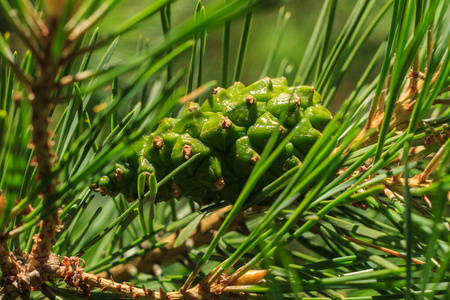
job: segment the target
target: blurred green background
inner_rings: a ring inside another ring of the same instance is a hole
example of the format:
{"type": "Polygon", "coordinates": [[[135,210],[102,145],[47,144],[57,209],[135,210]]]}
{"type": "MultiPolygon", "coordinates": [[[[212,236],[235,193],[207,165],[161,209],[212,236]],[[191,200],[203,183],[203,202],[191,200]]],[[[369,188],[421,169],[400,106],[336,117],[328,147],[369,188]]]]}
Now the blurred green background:
{"type": "MultiPolygon", "coordinates": [[[[290,71],[283,74],[288,78],[289,84],[293,84],[294,77],[324,1],[303,0],[281,1],[271,0],[267,8],[254,12],[248,48],[240,81],[246,84],[253,82],[266,75],[273,77],[279,73],[279,67],[281,63],[285,64],[290,71]],[[267,74],[261,74],[264,65],[275,39],[275,33],[279,11],[283,5],[291,15],[281,46],[272,66],[267,74]]],[[[381,22],[382,26],[377,26],[369,39],[360,52],[351,66],[334,99],[331,110],[335,111],[350,93],[382,40],[386,39],[390,16],[389,12],[384,18],[385,22],[381,22]]],[[[135,30],[120,37],[119,45],[111,62],[112,64],[127,60],[137,52],[138,44],[147,40],[150,48],[158,39],[164,38],[159,14],[154,17],[143,23],[135,30]]],[[[203,81],[216,80],[220,83],[221,71],[222,39],[222,26],[208,32],[204,60],[203,81]]],[[[108,32],[127,20],[155,1],[127,0],[120,3],[98,26],[100,30],[100,34],[108,32]]],[[[175,27],[192,18],[197,4],[196,0],[179,0],[171,3],[171,16],[172,26],[175,27]]],[[[339,32],[344,25],[350,13],[357,1],[351,0],[337,1],[337,7],[334,28],[327,50],[331,50],[339,32]]],[[[231,85],[235,66],[235,60],[239,45],[245,16],[241,16],[231,22],[231,29],[230,66],[228,81],[231,85]]],[[[176,61],[175,70],[182,68],[188,70],[191,52],[187,52],[176,61]]],[[[12,48],[18,50],[19,60],[23,54],[23,50],[13,36],[11,40],[12,48]]],[[[204,0],[201,4],[205,6],[207,15],[209,9],[216,3],[221,1],[204,0]]],[[[94,68],[101,58],[101,51],[98,51],[92,59],[90,66],[94,68]]],[[[379,0],[372,11],[377,11],[385,4],[387,0],[379,0]]],[[[96,104],[101,103],[106,95],[98,94],[94,96],[96,104]]],[[[4,21],[0,20],[0,31],[4,34],[8,29],[4,21]]],[[[120,81],[127,81],[126,76],[121,76],[120,81]]],[[[310,81],[301,84],[312,85],[310,81]]]]}
{"type": "MultiPolygon", "coordinates": [[[[291,15],[280,49],[272,67],[266,75],[275,76],[281,63],[287,63],[292,75],[286,74],[291,84],[314,27],[324,1],[297,0],[295,1],[271,1],[272,6],[254,13],[247,53],[244,64],[241,80],[244,84],[253,82],[260,78],[263,67],[274,42],[278,15],[280,7],[284,6],[291,15]]],[[[381,42],[386,38],[390,15],[388,14],[384,17],[386,22],[380,22],[386,26],[376,28],[351,67],[335,98],[333,107],[335,110],[351,91],[381,42]]],[[[126,59],[136,52],[139,37],[148,39],[151,45],[153,41],[162,38],[162,31],[159,16],[156,16],[149,21],[144,23],[136,30],[121,38],[115,59],[126,59]]],[[[208,32],[204,62],[204,81],[216,79],[220,81],[222,46],[222,28],[216,28],[215,30],[208,32]]],[[[148,5],[151,1],[127,0],[111,13],[100,26],[101,30],[107,30],[122,22],[148,5]]],[[[340,31],[357,1],[351,0],[337,1],[337,7],[334,29],[328,51],[330,51],[340,31]]],[[[172,25],[175,27],[193,15],[197,1],[190,0],[188,1],[176,1],[171,6],[172,25]]],[[[232,38],[231,43],[229,82],[231,83],[235,65],[235,60],[244,21],[243,16],[231,23],[232,38]]],[[[190,53],[186,53],[177,63],[178,68],[189,68],[190,53]]],[[[208,15],[208,8],[216,2],[224,1],[226,0],[212,1],[202,1],[208,15]]],[[[372,11],[377,12],[387,1],[383,0],[378,2],[372,11]]],[[[301,84],[311,84],[309,81],[301,84]]]]}

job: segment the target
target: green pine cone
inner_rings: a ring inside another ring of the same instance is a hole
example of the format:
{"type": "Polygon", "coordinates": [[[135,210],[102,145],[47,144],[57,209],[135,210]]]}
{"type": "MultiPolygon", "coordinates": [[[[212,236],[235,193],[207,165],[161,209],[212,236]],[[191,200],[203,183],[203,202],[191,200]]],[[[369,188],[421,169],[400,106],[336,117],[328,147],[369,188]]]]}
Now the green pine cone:
{"type": "Polygon", "coordinates": [[[134,145],[132,153],[123,161],[115,164],[115,169],[107,175],[103,176],[92,186],[93,190],[98,191],[103,195],[115,196],[121,192],[129,202],[138,198],[137,179],[141,173],[150,176],[153,172],[157,179],[161,180],[174,169],[195,155],[200,154],[195,161],[180,173],[172,178],[172,182],[158,189],[157,201],[165,201],[171,195],[176,198],[189,197],[198,202],[205,204],[213,201],[224,200],[230,203],[234,203],[247,178],[258,161],[265,145],[274,131],[278,130],[280,142],[291,130],[296,130],[294,137],[261,181],[263,185],[269,183],[291,168],[301,163],[301,159],[306,155],[332,117],[330,112],[320,104],[321,96],[310,86],[289,87],[285,78],[271,78],[267,77],[245,87],[242,83],[238,82],[227,89],[219,88],[215,89],[213,96],[201,105],[191,102],[187,106],[180,119],[164,118],[154,132],[134,145]]]}

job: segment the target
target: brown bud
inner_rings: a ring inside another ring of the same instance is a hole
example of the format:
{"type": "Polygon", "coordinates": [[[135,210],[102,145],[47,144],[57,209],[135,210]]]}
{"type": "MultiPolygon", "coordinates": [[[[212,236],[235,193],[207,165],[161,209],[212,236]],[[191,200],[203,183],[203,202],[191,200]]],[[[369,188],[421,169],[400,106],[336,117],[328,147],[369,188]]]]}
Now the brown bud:
{"type": "Polygon", "coordinates": [[[102,186],[100,188],[99,186],[100,193],[103,197],[104,196],[108,194],[108,189],[106,187],[102,186]]]}
{"type": "Polygon", "coordinates": [[[190,112],[197,111],[199,109],[199,105],[195,103],[194,104],[190,103],[187,105],[189,105],[188,110],[190,112]]]}
{"type": "Polygon", "coordinates": [[[218,179],[217,180],[215,183],[215,189],[218,191],[223,189],[225,185],[225,182],[223,178],[222,177],[218,179]]]}
{"type": "Polygon", "coordinates": [[[222,88],[220,87],[215,88],[213,90],[213,94],[216,94],[222,90],[222,88]]]}
{"type": "Polygon", "coordinates": [[[116,178],[118,182],[120,182],[122,178],[123,172],[120,168],[116,168],[115,173],[116,178]]]}
{"type": "Polygon", "coordinates": [[[252,162],[255,166],[258,161],[259,161],[260,157],[258,154],[254,154],[251,159],[252,162]]]}
{"type": "Polygon", "coordinates": [[[90,187],[91,190],[94,191],[99,191],[98,188],[97,184],[95,183],[93,183],[90,187]]]}
{"type": "Polygon", "coordinates": [[[255,102],[256,104],[256,100],[254,96],[250,95],[248,95],[245,100],[246,103],[250,105],[254,104],[255,102]]]}
{"type": "Polygon", "coordinates": [[[182,151],[183,154],[185,159],[188,160],[191,156],[192,158],[193,152],[193,150],[191,146],[189,145],[184,145],[182,151]]]}
{"type": "Polygon", "coordinates": [[[154,136],[152,143],[155,148],[160,149],[161,149],[164,142],[162,138],[159,136],[154,136]]]}
{"type": "Polygon", "coordinates": [[[180,197],[181,193],[181,189],[177,184],[173,183],[172,182],[171,191],[172,193],[176,198],[180,197]]]}
{"type": "Polygon", "coordinates": [[[231,127],[232,123],[232,121],[227,117],[225,117],[222,123],[222,127],[223,129],[227,129],[231,127]]]}

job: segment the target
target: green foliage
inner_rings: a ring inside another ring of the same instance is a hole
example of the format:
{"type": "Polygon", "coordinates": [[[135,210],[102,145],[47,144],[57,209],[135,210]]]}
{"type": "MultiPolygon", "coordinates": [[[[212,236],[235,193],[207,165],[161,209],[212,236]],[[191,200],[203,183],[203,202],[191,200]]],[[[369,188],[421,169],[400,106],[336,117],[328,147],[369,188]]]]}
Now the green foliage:
{"type": "MultiPolygon", "coordinates": [[[[77,278],[69,267],[106,276],[107,269],[118,282],[130,281],[137,287],[173,292],[174,299],[186,292],[209,297],[250,297],[256,294],[269,298],[358,299],[447,299],[450,295],[450,256],[449,203],[450,181],[449,103],[450,79],[450,1],[389,0],[380,5],[374,0],[357,0],[344,25],[338,27],[341,2],[325,0],[299,63],[280,56],[289,22],[300,17],[268,0],[198,2],[191,15],[182,22],[172,21],[174,8],[183,7],[184,2],[155,1],[123,22],[105,30],[101,21],[126,1],[56,1],[0,0],[0,15],[11,31],[0,34],[0,260],[1,278],[0,300],[20,297],[78,299],[80,294],[70,288],[77,287],[88,296],[90,288],[103,286],[89,294],[94,299],[133,297],[134,292],[89,279],[88,272],[77,278]],[[242,77],[252,52],[249,43],[256,17],[279,8],[278,21],[263,38],[273,41],[265,62],[255,68],[262,76],[274,74],[274,80],[242,77]],[[154,41],[141,40],[136,54],[124,60],[117,59],[122,40],[149,20],[159,20],[162,37],[154,41]],[[383,31],[383,40],[367,65],[354,65],[375,30],[383,31]],[[338,99],[340,88],[352,67],[363,72],[346,101],[338,99]],[[222,58],[209,61],[207,54],[216,34],[221,34],[222,58]],[[51,263],[51,256],[40,262],[34,255],[47,247],[62,260],[51,263]],[[206,71],[210,63],[221,68],[214,79],[206,71]],[[86,262],[85,267],[65,258],[77,255],[86,262]],[[55,240],[37,234],[50,228],[55,240]],[[224,90],[216,85],[229,86],[231,74],[237,83],[224,90]],[[35,133],[52,131],[39,142],[35,133]],[[220,126],[228,118],[231,132],[220,126]],[[106,198],[92,192],[91,188],[110,195],[106,198]],[[167,149],[157,149],[160,136],[167,149]],[[232,47],[233,37],[239,39],[237,50],[232,47]],[[328,107],[340,107],[330,117],[328,107]],[[173,182],[181,191],[173,196],[173,182]],[[256,102],[245,102],[250,93],[256,102]],[[194,151],[185,154],[186,144],[194,151]]],[[[164,292],[144,295],[164,299],[164,292]]]]}

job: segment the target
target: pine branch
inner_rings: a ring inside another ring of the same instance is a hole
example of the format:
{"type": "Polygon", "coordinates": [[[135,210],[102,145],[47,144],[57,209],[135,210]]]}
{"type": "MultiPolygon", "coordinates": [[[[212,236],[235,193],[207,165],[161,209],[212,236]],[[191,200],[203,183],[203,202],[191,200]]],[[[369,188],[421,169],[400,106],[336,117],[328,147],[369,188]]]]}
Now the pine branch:
{"type": "MultiPolygon", "coordinates": [[[[184,244],[175,248],[174,243],[178,235],[179,234],[173,234],[158,242],[164,243],[168,243],[163,247],[155,250],[142,257],[135,260],[127,264],[114,267],[107,271],[99,274],[102,278],[106,278],[110,275],[118,281],[129,281],[133,276],[128,270],[136,268],[141,272],[148,274],[154,273],[154,265],[165,265],[176,261],[185,256],[187,256],[191,247],[197,248],[210,243],[216,232],[221,226],[227,213],[231,210],[231,206],[228,206],[215,211],[203,219],[198,226],[198,228],[188,239],[184,244]]],[[[243,212],[236,217],[228,230],[231,231],[236,230],[244,224],[245,218],[243,212]]]]}

